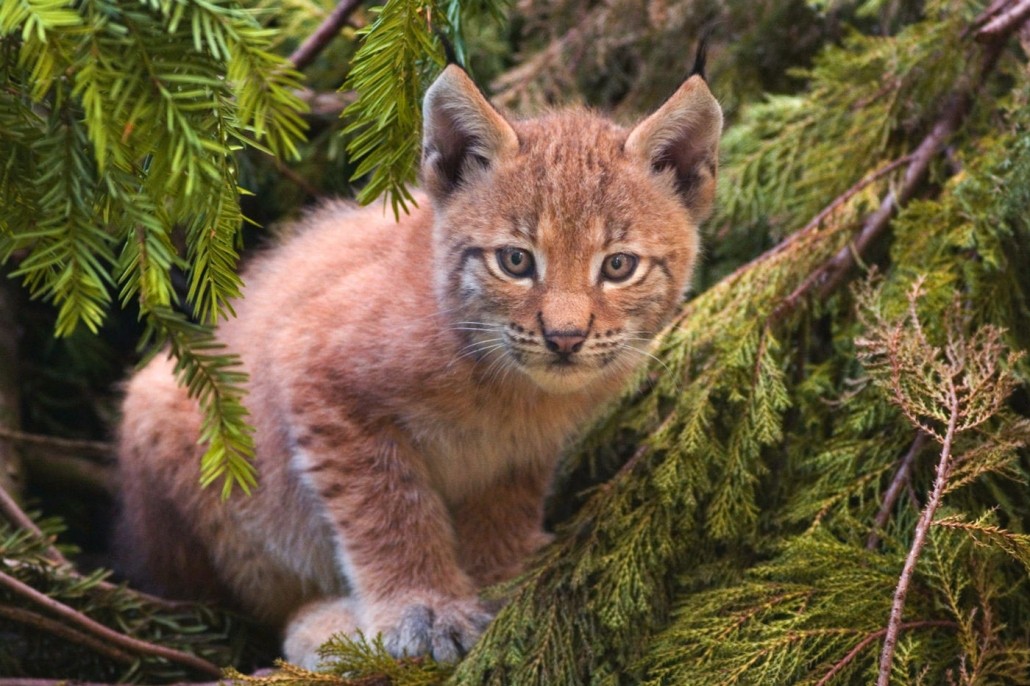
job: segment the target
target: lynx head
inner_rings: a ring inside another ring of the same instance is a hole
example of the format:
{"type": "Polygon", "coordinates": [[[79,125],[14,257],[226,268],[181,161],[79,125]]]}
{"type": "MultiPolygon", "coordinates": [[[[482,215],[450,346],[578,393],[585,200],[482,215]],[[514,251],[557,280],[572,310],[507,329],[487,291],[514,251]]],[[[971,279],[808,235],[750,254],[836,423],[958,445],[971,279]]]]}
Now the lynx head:
{"type": "Polygon", "coordinates": [[[430,88],[424,103],[423,183],[432,198],[435,215],[433,245],[437,295],[442,310],[464,343],[464,352],[491,364],[491,369],[519,370],[547,392],[569,392],[584,389],[602,378],[621,377],[641,359],[649,342],[675,312],[692,272],[699,247],[698,225],[709,213],[714,194],[721,111],[701,75],[690,76],[659,110],[628,130],[585,110],[558,112],[523,121],[509,121],[489,104],[463,70],[452,64],[430,88]]]}

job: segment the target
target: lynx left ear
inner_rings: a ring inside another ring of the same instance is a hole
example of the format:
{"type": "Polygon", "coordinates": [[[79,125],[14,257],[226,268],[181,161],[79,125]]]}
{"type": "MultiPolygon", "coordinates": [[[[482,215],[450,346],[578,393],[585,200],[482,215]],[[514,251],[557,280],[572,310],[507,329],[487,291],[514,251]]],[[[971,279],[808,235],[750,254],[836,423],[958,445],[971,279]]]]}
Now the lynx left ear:
{"type": "Polygon", "coordinates": [[[687,79],[681,86],[661,107],[632,130],[624,145],[626,153],[660,174],[671,169],[675,178],[676,188],[683,202],[698,222],[709,216],[715,191],[719,139],[722,127],[722,111],[701,75],[694,75],[687,79]]]}
{"type": "Polygon", "coordinates": [[[500,157],[518,150],[518,138],[511,126],[499,112],[489,103],[466,73],[459,66],[451,64],[447,67],[426,92],[423,109],[422,183],[433,196],[442,199],[460,185],[464,179],[478,167],[487,167],[500,157]]]}

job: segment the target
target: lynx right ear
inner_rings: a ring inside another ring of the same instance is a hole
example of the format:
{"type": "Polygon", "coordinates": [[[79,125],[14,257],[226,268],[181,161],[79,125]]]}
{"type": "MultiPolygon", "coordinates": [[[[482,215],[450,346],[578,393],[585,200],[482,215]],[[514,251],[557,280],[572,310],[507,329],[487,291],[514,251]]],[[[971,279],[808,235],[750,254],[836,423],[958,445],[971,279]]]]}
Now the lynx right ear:
{"type": "Polygon", "coordinates": [[[671,170],[674,175],[676,187],[682,201],[698,222],[710,214],[715,188],[719,139],[722,131],[722,111],[700,73],[690,77],[661,107],[632,130],[625,144],[625,152],[658,174],[671,170]]]}
{"type": "Polygon", "coordinates": [[[429,192],[438,199],[444,198],[460,185],[464,178],[478,167],[488,167],[498,158],[515,152],[518,147],[518,138],[511,126],[499,112],[488,102],[465,72],[453,63],[447,67],[426,92],[423,109],[422,182],[429,192]]]}

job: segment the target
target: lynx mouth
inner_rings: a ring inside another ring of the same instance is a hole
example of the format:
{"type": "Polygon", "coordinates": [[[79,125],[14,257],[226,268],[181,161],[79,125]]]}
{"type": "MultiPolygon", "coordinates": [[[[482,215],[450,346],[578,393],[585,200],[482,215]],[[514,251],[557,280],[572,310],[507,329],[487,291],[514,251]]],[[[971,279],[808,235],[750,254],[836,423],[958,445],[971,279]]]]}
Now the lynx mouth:
{"type": "Polygon", "coordinates": [[[576,356],[568,356],[548,355],[547,359],[525,360],[519,360],[519,365],[523,371],[538,386],[546,391],[554,393],[566,393],[578,391],[589,385],[601,376],[602,368],[576,356]]]}

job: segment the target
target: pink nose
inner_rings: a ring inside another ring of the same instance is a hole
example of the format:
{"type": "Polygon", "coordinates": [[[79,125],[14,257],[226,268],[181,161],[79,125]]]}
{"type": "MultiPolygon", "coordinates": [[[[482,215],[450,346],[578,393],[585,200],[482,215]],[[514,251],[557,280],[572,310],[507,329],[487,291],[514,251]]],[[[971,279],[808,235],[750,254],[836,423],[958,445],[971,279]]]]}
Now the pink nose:
{"type": "Polygon", "coordinates": [[[577,352],[581,349],[586,337],[581,331],[571,331],[546,332],[544,336],[546,346],[549,351],[565,355],[569,355],[577,352]]]}

